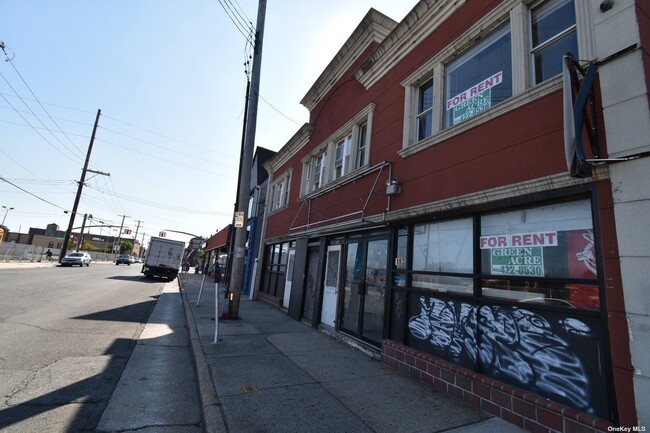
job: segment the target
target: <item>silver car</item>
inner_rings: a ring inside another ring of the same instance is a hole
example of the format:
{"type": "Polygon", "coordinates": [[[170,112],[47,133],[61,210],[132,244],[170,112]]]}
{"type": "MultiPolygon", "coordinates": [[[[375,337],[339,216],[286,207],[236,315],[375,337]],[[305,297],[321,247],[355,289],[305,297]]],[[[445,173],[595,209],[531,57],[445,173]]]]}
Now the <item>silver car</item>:
{"type": "Polygon", "coordinates": [[[71,266],[76,265],[89,267],[92,260],[89,254],[85,252],[71,252],[61,259],[61,266],[71,266]]]}

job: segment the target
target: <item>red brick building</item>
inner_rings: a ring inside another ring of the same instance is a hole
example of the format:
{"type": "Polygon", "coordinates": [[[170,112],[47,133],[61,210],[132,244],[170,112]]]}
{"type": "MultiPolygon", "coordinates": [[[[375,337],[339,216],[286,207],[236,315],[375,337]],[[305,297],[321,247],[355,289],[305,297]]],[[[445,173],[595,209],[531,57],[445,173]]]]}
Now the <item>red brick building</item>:
{"type": "MultiPolygon", "coordinates": [[[[635,250],[635,240],[619,240],[622,230],[643,230],[624,203],[640,201],[650,211],[648,193],[623,197],[616,191],[629,184],[635,192],[640,179],[625,176],[628,171],[643,173],[650,144],[648,130],[648,9],[642,1],[599,2],[578,0],[420,1],[400,24],[371,9],[302,100],[311,118],[266,165],[270,178],[258,286],[260,298],[286,308],[290,316],[332,332],[341,333],[372,350],[381,351],[381,359],[391,367],[527,429],[538,431],[606,431],[609,426],[643,425],[643,399],[634,395],[647,389],[647,377],[635,373],[633,355],[649,345],[641,331],[631,339],[626,320],[644,327],[648,313],[631,314],[630,300],[635,299],[634,280],[625,286],[621,249],[635,250]],[[629,98],[616,101],[616,68],[637,65],[630,73],[629,98]],[[641,123],[619,112],[637,107],[641,123]],[[625,29],[607,40],[612,28],[625,29]]],[[[649,264],[647,251],[635,265],[639,271],[649,264]]]]}

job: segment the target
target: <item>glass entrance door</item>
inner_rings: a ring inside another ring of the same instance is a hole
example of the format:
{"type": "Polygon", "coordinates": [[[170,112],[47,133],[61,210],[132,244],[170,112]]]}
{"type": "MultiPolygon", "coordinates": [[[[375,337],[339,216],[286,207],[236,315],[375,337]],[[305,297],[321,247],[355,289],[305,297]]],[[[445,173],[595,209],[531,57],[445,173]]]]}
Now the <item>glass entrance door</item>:
{"type": "Polygon", "coordinates": [[[379,343],[383,336],[383,326],[385,299],[388,251],[388,239],[376,239],[347,243],[345,283],[343,293],[343,305],[340,330],[373,342],[379,343]]]}

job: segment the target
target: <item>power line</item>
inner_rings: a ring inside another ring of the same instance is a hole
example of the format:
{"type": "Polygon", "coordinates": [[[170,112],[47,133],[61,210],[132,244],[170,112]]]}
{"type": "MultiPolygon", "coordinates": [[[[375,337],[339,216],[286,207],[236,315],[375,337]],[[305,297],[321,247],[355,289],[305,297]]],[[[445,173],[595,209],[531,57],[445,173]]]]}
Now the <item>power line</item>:
{"type": "MultiPolygon", "coordinates": [[[[59,131],[69,142],[77,151],[83,158],[83,153],[69,137],[65,133],[43,105],[33,91],[13,62],[13,57],[11,60],[7,57],[6,61],[10,63],[12,67],[23,83],[25,85],[44,112],[45,112],[52,122],[57,127],[59,131]]],[[[61,142],[62,146],[64,144],[61,142]]]]}
{"type": "Polygon", "coordinates": [[[231,0],[226,0],[231,6],[234,10],[237,15],[241,18],[241,22],[244,22],[250,28],[254,28],[252,21],[248,18],[239,4],[236,0],[235,1],[235,2],[237,6],[236,7],[233,5],[231,0]]]}
{"type": "MultiPolygon", "coordinates": [[[[64,147],[70,152],[74,155],[75,152],[69,148],[66,144],[62,142],[54,132],[48,128],[45,124],[40,118],[31,108],[24,99],[20,96],[16,90],[1,72],[0,75],[6,83],[21,101],[27,108],[30,112],[53,137],[64,147]]],[[[17,112],[17,110],[3,95],[3,99],[10,105],[12,109],[17,112]]],[[[19,113],[20,116],[27,122],[26,118],[19,113]]],[[[44,140],[46,138],[39,133],[44,140]]],[[[52,145],[49,141],[47,142],[52,145]]]]}
{"type": "Polygon", "coordinates": [[[103,190],[97,187],[88,186],[89,189],[93,189],[104,194],[110,195],[114,194],[122,199],[139,204],[164,210],[185,213],[210,216],[211,215],[231,215],[231,212],[224,212],[212,211],[197,209],[189,209],[186,207],[163,204],[122,194],[110,192],[106,190],[103,190]]]}
{"type": "MultiPolygon", "coordinates": [[[[32,129],[46,142],[55,150],[68,159],[76,164],[80,161],[76,161],[69,156],[63,152],[56,146],[52,143],[33,126],[11,103],[3,94],[2,96],[3,98],[20,117],[26,122],[28,126],[32,129]]],[[[4,77],[0,72],[0,76],[4,79],[4,77]]],[[[51,132],[46,126],[45,129],[51,132]]]]}
{"type": "MultiPolygon", "coordinates": [[[[48,102],[43,102],[44,105],[52,106],[54,107],[61,108],[73,111],[77,111],[83,113],[90,114],[94,114],[94,112],[89,110],[82,109],[56,104],[48,102]]],[[[0,92],[0,95],[15,97],[15,95],[8,94],[0,92]]],[[[27,98],[23,98],[30,101],[37,102],[27,98]]]]}
{"type": "Polygon", "coordinates": [[[1,175],[0,176],[0,180],[7,183],[24,192],[38,199],[39,200],[56,207],[62,210],[66,210],[64,207],[60,206],[49,201],[43,198],[38,196],[23,188],[22,188],[6,179],[1,175]]]}
{"type": "MultiPolygon", "coordinates": [[[[149,145],[154,146],[159,149],[163,149],[177,154],[180,154],[199,159],[205,162],[205,158],[196,157],[190,154],[184,153],[168,147],[160,145],[161,144],[151,142],[135,137],[104,127],[99,127],[102,129],[124,137],[144,143],[149,145]]],[[[234,156],[206,149],[197,146],[189,145],[195,147],[203,151],[211,152],[222,156],[226,156],[230,157],[234,159],[234,156]]],[[[232,168],[234,167],[223,164],[212,162],[214,164],[223,166],[228,168],[232,168]]],[[[109,142],[102,139],[101,141],[109,142]]]]}
{"type": "Polygon", "coordinates": [[[101,141],[114,146],[136,153],[146,156],[147,158],[160,160],[168,163],[184,167],[196,171],[200,171],[212,175],[222,177],[229,178],[231,177],[220,173],[216,173],[208,170],[203,169],[199,167],[180,163],[179,162],[163,158],[156,155],[149,153],[142,152],[125,146],[114,143],[108,141],[103,139],[97,138],[97,141],[101,141]]]}
{"type": "Polygon", "coordinates": [[[233,23],[237,29],[244,37],[248,43],[252,43],[249,30],[253,24],[247,23],[238,16],[238,13],[233,13],[232,3],[231,5],[225,4],[223,0],[218,0],[226,14],[233,23]]]}
{"type": "Polygon", "coordinates": [[[284,117],[288,120],[299,126],[301,126],[301,124],[300,123],[295,121],[286,115],[278,109],[275,107],[273,105],[260,95],[259,94],[260,99],[261,99],[274,110],[278,113],[284,117]]]}

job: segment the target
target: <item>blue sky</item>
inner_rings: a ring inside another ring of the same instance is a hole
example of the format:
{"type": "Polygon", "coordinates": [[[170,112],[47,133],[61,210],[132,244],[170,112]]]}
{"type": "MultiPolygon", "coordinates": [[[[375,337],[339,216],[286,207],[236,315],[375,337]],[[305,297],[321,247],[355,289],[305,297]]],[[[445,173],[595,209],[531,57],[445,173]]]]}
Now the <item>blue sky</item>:
{"type": "MultiPolygon", "coordinates": [[[[256,23],[258,2],[253,0],[0,0],[0,37],[12,62],[0,61],[0,175],[9,182],[0,181],[0,206],[14,207],[4,221],[11,231],[27,232],[31,226],[43,228],[50,222],[66,229],[69,217],[62,211],[72,208],[97,110],[102,110],[89,168],[112,174],[108,177],[89,173],[78,212],[117,226],[126,214],[125,226],[134,230],[140,222],[138,240],[165,229],[209,236],[231,222],[235,196],[244,107],[246,40],[225,9],[238,10],[236,17],[256,23]]],[[[303,1],[267,0],[256,145],[278,151],[309,117],[299,102],[371,6],[399,22],[416,5],[416,1],[374,0],[309,0],[303,1]]],[[[187,241],[190,237],[168,232],[169,237],[187,241]]]]}

